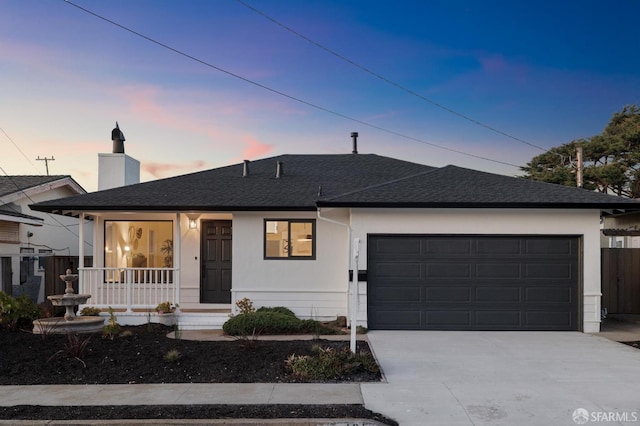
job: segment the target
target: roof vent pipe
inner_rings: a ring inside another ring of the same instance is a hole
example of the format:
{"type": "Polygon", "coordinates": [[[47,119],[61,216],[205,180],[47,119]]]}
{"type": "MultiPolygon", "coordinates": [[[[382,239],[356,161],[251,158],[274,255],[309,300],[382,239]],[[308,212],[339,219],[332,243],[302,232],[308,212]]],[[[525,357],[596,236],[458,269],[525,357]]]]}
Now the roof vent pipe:
{"type": "Polygon", "coordinates": [[[243,169],[243,177],[245,177],[249,176],[249,165],[250,161],[248,160],[244,160],[243,169]]]}
{"type": "Polygon", "coordinates": [[[352,154],[358,154],[357,145],[358,132],[352,132],[351,135],[353,142],[353,147],[352,154]]]}
{"type": "Polygon", "coordinates": [[[283,164],[281,161],[277,161],[276,174],[275,178],[281,178],[284,174],[283,168],[283,164]]]}

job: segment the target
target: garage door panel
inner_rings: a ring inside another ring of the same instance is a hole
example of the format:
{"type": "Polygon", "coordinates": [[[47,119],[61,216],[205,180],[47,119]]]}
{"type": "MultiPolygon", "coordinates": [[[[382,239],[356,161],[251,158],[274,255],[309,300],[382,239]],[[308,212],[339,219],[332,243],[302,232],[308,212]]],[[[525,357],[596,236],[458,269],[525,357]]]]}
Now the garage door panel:
{"type": "Polygon", "coordinates": [[[572,315],[568,312],[546,311],[535,311],[531,312],[526,312],[526,324],[529,328],[534,329],[557,330],[558,325],[562,325],[567,329],[575,329],[576,325],[572,315]]]}
{"type": "Polygon", "coordinates": [[[505,278],[520,278],[521,274],[521,264],[505,263],[489,263],[487,264],[476,264],[476,277],[481,278],[492,278],[496,279],[505,278]]]}
{"type": "Polygon", "coordinates": [[[426,320],[424,326],[435,329],[452,329],[467,328],[471,327],[471,313],[467,311],[445,310],[430,310],[425,312],[425,318],[426,320]]]}
{"type": "Polygon", "coordinates": [[[425,248],[426,246],[425,254],[441,256],[444,255],[465,255],[471,253],[472,243],[470,239],[459,239],[452,241],[447,238],[432,238],[425,240],[425,248]]]}
{"type": "Polygon", "coordinates": [[[475,287],[475,299],[477,302],[498,303],[520,303],[522,300],[523,291],[521,287],[489,286],[484,287],[475,287]]]}
{"type": "Polygon", "coordinates": [[[471,277],[472,264],[464,263],[456,263],[454,268],[451,263],[428,263],[426,269],[426,278],[467,278],[471,277]]]}
{"type": "Polygon", "coordinates": [[[373,324],[384,324],[387,329],[418,329],[422,328],[421,318],[421,314],[419,310],[414,310],[410,311],[404,310],[378,310],[370,320],[373,324]]]}
{"type": "Polygon", "coordinates": [[[387,303],[404,302],[419,303],[424,299],[421,295],[423,289],[419,287],[415,287],[399,285],[399,286],[377,288],[375,292],[371,296],[376,303],[387,303]]]}
{"type": "Polygon", "coordinates": [[[563,303],[570,304],[574,297],[572,290],[570,288],[558,287],[536,287],[534,288],[527,288],[525,293],[527,302],[536,303],[554,303],[552,304],[563,303]]]}
{"type": "Polygon", "coordinates": [[[476,243],[476,253],[480,255],[488,255],[492,256],[501,255],[517,255],[521,253],[521,245],[520,241],[509,237],[510,238],[477,238],[476,243]]]}
{"type": "Polygon", "coordinates": [[[369,326],[374,329],[504,330],[577,330],[579,322],[579,238],[572,236],[409,236],[374,236],[369,236],[368,269],[368,298],[369,326]],[[378,238],[386,239],[383,251],[378,251],[378,238]],[[404,240],[408,242],[410,249],[402,250],[404,240]]]}
{"type": "Polygon", "coordinates": [[[401,254],[410,255],[419,255],[421,252],[421,246],[422,240],[419,238],[403,238],[401,241],[396,238],[381,238],[375,241],[375,251],[379,254],[386,255],[390,254],[396,256],[401,254]]]}
{"type": "Polygon", "coordinates": [[[525,245],[526,249],[525,253],[531,255],[541,255],[545,256],[552,255],[563,255],[568,256],[574,253],[572,240],[563,240],[555,238],[552,239],[540,238],[527,240],[525,245]]]}
{"type": "Polygon", "coordinates": [[[426,290],[426,297],[425,301],[427,300],[431,302],[470,302],[471,300],[472,289],[467,286],[461,287],[448,286],[444,287],[428,287],[426,290]]]}
{"type": "Polygon", "coordinates": [[[395,262],[397,263],[376,263],[375,270],[376,276],[381,278],[402,279],[410,278],[419,279],[421,278],[421,263],[395,262]]]}
{"type": "Polygon", "coordinates": [[[572,264],[563,264],[542,263],[538,264],[527,264],[525,268],[525,277],[528,278],[539,279],[537,278],[546,279],[568,279],[572,277],[571,272],[576,266],[572,264]]]}
{"type": "Polygon", "coordinates": [[[523,316],[521,311],[515,310],[489,310],[485,311],[475,311],[475,327],[479,329],[494,328],[494,327],[514,329],[520,328],[522,325],[522,320],[523,316]]]}

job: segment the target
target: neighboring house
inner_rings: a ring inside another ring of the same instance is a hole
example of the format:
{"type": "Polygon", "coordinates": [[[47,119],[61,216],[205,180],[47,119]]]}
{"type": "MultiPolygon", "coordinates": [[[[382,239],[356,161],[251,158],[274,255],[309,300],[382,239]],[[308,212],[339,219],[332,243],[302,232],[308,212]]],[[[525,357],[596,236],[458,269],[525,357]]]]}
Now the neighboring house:
{"type": "Polygon", "coordinates": [[[38,203],[31,207],[39,211],[73,215],[94,223],[94,268],[80,268],[80,290],[91,294],[90,304],[129,310],[117,319],[142,322],[158,303],[166,300],[180,305],[178,321],[183,328],[220,327],[238,299],[250,298],[256,306],[289,306],[298,316],[329,319],[356,309],[359,324],[375,329],[511,330],[578,330],[597,333],[600,323],[600,218],[604,211],[640,211],[638,201],[556,185],[486,173],[453,166],[437,168],[386,157],[353,153],[344,155],[284,155],[155,181],[38,203]],[[349,303],[350,277],[358,269],[357,303],[349,303]]]}
{"type": "Polygon", "coordinates": [[[602,230],[603,236],[602,248],[640,248],[640,214],[636,213],[624,213],[607,216],[603,218],[602,230]]]}
{"type": "MultiPolygon", "coordinates": [[[[65,256],[78,256],[79,249],[78,238],[78,220],[74,218],[56,216],[45,213],[33,211],[29,208],[29,204],[87,193],[84,189],[69,176],[0,176],[0,270],[1,290],[12,294],[14,286],[23,286],[28,282],[33,280],[29,277],[36,277],[36,283],[40,282],[38,298],[41,303],[44,299],[44,288],[43,284],[44,270],[44,258],[52,255],[65,256]]],[[[86,243],[85,248],[89,250],[90,244],[86,243]]]]}

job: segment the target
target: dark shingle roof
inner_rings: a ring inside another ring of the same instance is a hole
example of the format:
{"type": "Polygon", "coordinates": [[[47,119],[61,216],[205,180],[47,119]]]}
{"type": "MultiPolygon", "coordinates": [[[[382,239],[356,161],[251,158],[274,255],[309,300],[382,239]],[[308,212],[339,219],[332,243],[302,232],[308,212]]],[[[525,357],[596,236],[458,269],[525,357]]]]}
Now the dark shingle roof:
{"type": "Polygon", "coordinates": [[[243,210],[315,210],[317,198],[337,195],[434,169],[428,166],[371,154],[348,154],[344,155],[284,155],[250,162],[248,176],[243,178],[243,164],[238,164],[190,174],[35,204],[32,209],[46,211],[73,210],[95,211],[99,210],[124,211],[146,210],[165,211],[181,210],[204,211],[218,210],[222,211],[243,210]],[[284,172],[282,178],[275,178],[277,161],[282,162],[284,172]]]}
{"type": "Polygon", "coordinates": [[[195,173],[35,204],[31,209],[51,212],[74,211],[184,211],[315,210],[318,206],[371,207],[467,207],[592,208],[611,209],[615,208],[640,209],[640,202],[584,190],[476,171],[453,166],[438,168],[371,154],[347,154],[343,155],[285,155],[251,162],[249,177],[242,177],[243,164],[238,164],[195,173]],[[280,179],[275,177],[277,161],[283,162],[284,175],[280,179]]]}
{"type": "Polygon", "coordinates": [[[15,175],[13,176],[0,176],[0,197],[48,183],[67,178],[71,176],[61,175],[44,176],[42,175],[15,175]]]}
{"type": "Polygon", "coordinates": [[[607,208],[640,208],[640,201],[628,199],[581,189],[488,173],[450,165],[384,184],[372,186],[366,189],[333,197],[325,197],[317,203],[321,206],[382,207],[388,206],[403,207],[493,207],[536,208],[549,207],[558,208],[562,207],[607,208]]]}

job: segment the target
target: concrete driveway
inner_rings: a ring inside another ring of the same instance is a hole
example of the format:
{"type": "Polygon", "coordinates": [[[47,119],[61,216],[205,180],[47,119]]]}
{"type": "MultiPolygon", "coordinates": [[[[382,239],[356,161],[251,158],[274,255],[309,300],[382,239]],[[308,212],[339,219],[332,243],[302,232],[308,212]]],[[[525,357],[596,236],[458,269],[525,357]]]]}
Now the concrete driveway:
{"type": "Polygon", "coordinates": [[[574,415],[582,414],[590,424],[611,424],[640,425],[640,350],[598,336],[576,332],[467,332],[433,331],[369,331],[368,340],[383,369],[387,383],[362,384],[361,388],[366,407],[395,419],[402,425],[569,425],[582,424],[580,418],[573,419],[574,415]]]}

